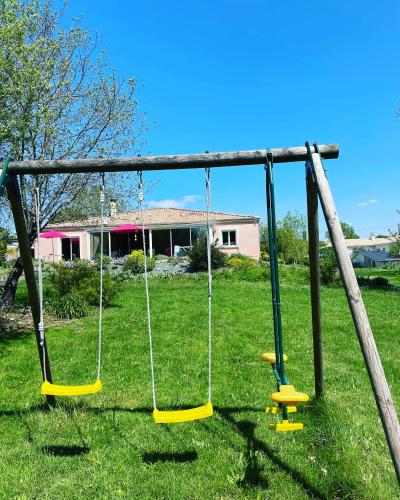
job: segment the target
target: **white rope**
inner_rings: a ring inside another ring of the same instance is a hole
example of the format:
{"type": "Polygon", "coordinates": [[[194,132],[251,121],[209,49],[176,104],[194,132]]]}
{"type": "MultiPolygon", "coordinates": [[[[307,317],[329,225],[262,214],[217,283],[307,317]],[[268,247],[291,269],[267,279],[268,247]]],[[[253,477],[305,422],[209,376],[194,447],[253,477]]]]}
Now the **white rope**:
{"type": "Polygon", "coordinates": [[[208,287],[208,401],[211,402],[212,392],[212,284],[211,261],[211,235],[210,212],[210,169],[208,166],[205,170],[206,188],[207,223],[207,253],[208,287]]]}
{"type": "Polygon", "coordinates": [[[39,301],[39,305],[40,315],[38,327],[39,333],[40,345],[42,349],[43,367],[44,380],[47,381],[46,359],[45,344],[45,331],[44,318],[43,295],[43,281],[42,262],[40,250],[40,196],[39,187],[36,181],[35,194],[36,224],[37,234],[37,249],[38,271],[38,281],[39,301]]]}
{"type": "Polygon", "coordinates": [[[101,174],[100,197],[100,215],[101,219],[100,232],[100,283],[99,306],[98,331],[98,348],[97,371],[97,380],[99,380],[101,375],[101,366],[102,344],[102,333],[103,291],[103,253],[104,231],[104,205],[105,199],[104,174],[101,174]]]}
{"type": "Polygon", "coordinates": [[[147,313],[148,334],[149,338],[150,362],[151,368],[152,390],[153,407],[156,408],[156,398],[155,379],[154,370],[153,347],[152,337],[151,316],[150,302],[149,289],[149,281],[147,263],[147,251],[145,235],[143,206],[144,196],[143,185],[142,172],[138,170],[138,199],[140,214],[140,221],[142,229],[143,248],[144,256],[144,273],[146,297],[147,313]]]}

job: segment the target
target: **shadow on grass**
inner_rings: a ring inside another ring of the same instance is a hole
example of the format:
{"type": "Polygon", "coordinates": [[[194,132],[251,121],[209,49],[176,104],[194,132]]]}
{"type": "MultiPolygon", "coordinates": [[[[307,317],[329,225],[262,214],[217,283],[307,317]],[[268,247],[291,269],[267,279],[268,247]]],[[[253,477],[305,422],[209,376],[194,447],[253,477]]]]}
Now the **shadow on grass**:
{"type": "Polygon", "coordinates": [[[198,459],[198,453],[194,449],[189,451],[181,452],[159,452],[147,453],[147,452],[143,454],[143,462],[150,464],[154,464],[160,462],[164,463],[166,462],[181,463],[185,463],[192,462],[198,459]]]}
{"type": "MultiPolygon", "coordinates": [[[[311,453],[316,450],[329,465],[330,475],[324,480],[326,484],[324,489],[327,493],[321,491],[305,477],[302,473],[285,462],[273,448],[255,436],[256,424],[249,420],[240,420],[240,412],[260,412],[260,408],[251,406],[219,407],[214,407],[215,413],[219,415],[228,428],[232,430],[240,437],[245,440],[246,446],[245,456],[246,462],[244,477],[236,483],[242,489],[268,489],[268,481],[263,475],[263,467],[258,461],[257,452],[263,454],[293,481],[299,485],[305,493],[311,497],[320,499],[353,497],[356,492],[361,494],[359,485],[352,481],[345,469],[346,463],[342,463],[340,451],[345,445],[338,440],[342,423],[338,419],[336,409],[330,409],[326,403],[319,402],[314,399],[303,410],[310,420],[309,430],[310,434],[309,444],[311,453]],[[239,414],[239,418],[235,418],[235,414],[239,414]]],[[[173,462],[180,463],[194,462],[198,458],[196,450],[190,450],[178,452],[143,452],[137,443],[132,443],[117,426],[114,418],[114,431],[129,445],[137,449],[142,455],[144,462],[149,464],[173,462]]],[[[72,417],[74,409],[79,408],[84,411],[97,415],[112,413],[144,414],[150,416],[154,409],[150,407],[142,407],[132,408],[115,406],[102,408],[96,407],[88,407],[79,401],[78,405],[63,401],[58,404],[58,408],[63,409],[72,417]]],[[[46,446],[42,448],[43,453],[58,456],[66,456],[83,455],[89,452],[89,447],[86,443],[78,425],[74,422],[83,446],[46,446]]],[[[26,414],[50,412],[54,410],[43,404],[21,409],[0,411],[0,417],[21,417],[26,414]]],[[[243,453],[243,449],[229,442],[229,436],[224,436],[225,442],[239,453],[243,453]]],[[[208,432],[215,433],[204,419],[203,426],[208,432]]],[[[166,432],[173,432],[177,426],[164,426],[166,432]]],[[[32,442],[31,432],[28,427],[28,440],[32,442]]],[[[171,409],[182,409],[182,407],[171,407],[171,409]]]]}
{"type": "MultiPolygon", "coordinates": [[[[313,498],[326,499],[329,498],[317,489],[298,471],[283,461],[273,449],[254,435],[256,426],[253,422],[247,421],[237,421],[231,414],[233,409],[223,408],[215,408],[219,415],[228,422],[233,429],[247,441],[247,451],[246,456],[247,460],[247,464],[244,478],[238,482],[238,486],[245,487],[254,487],[267,488],[267,481],[261,477],[262,468],[257,462],[256,451],[260,451],[294,481],[309,495],[313,498]]],[[[256,411],[260,411],[258,407],[256,411]]]]}
{"type": "Polygon", "coordinates": [[[29,337],[33,334],[33,330],[30,330],[26,328],[19,328],[18,326],[14,326],[8,319],[0,319],[0,344],[9,344],[14,342],[23,341],[27,341],[29,337]]]}
{"type": "Polygon", "coordinates": [[[340,419],[340,410],[325,402],[312,398],[309,404],[302,409],[307,415],[311,422],[309,428],[311,432],[309,441],[310,451],[318,450],[320,457],[324,459],[329,466],[330,475],[326,477],[327,487],[329,491],[329,498],[361,498],[365,496],[365,491],[362,491],[362,486],[355,481],[349,471],[352,468],[347,459],[346,461],[340,451],[346,449],[346,442],[340,442],[341,430],[345,428],[348,424],[340,419]]]}
{"type": "Polygon", "coordinates": [[[246,438],[246,463],[247,461],[244,478],[237,482],[237,485],[242,488],[258,488],[267,489],[269,485],[267,480],[261,476],[265,467],[259,464],[256,453],[257,449],[257,444],[254,439],[254,431],[256,426],[253,422],[247,421],[243,421],[236,423],[239,430],[246,438]]]}
{"type": "Polygon", "coordinates": [[[90,446],[66,445],[46,445],[41,448],[42,453],[49,455],[60,457],[68,457],[81,456],[87,454],[90,450],[90,446]]]}

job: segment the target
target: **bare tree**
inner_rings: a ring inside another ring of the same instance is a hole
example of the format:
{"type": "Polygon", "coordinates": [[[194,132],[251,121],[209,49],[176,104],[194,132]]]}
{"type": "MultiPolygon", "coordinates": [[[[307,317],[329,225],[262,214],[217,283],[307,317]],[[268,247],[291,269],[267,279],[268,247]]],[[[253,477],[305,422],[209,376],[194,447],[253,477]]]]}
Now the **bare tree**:
{"type": "MultiPolygon", "coordinates": [[[[137,153],[141,150],[144,133],[144,115],[138,112],[136,97],[137,80],[119,78],[114,70],[110,69],[105,54],[98,49],[98,40],[80,27],[80,19],[74,19],[70,28],[66,30],[59,27],[60,20],[66,12],[55,9],[51,0],[30,0],[0,0],[0,107],[2,119],[0,126],[0,154],[3,158],[10,155],[16,160],[87,158],[103,158],[137,153]]],[[[30,243],[37,238],[33,197],[35,186],[39,187],[41,203],[41,230],[63,209],[73,204],[83,191],[90,192],[90,187],[98,183],[98,175],[57,175],[21,176],[20,181],[22,200],[30,243]]],[[[21,262],[18,258],[9,276],[0,299],[0,308],[6,310],[12,307],[18,282],[23,270],[21,262]]],[[[10,218],[8,202],[3,198],[0,202],[0,226],[6,226],[10,218]]],[[[121,182],[121,177],[114,176],[112,183],[121,182]]]]}

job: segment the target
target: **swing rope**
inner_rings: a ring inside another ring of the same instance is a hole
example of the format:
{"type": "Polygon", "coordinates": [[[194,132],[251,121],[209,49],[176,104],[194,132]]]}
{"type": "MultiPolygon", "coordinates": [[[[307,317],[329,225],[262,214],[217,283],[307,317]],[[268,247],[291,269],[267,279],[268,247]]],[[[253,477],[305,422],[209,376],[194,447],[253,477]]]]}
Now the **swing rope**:
{"type": "Polygon", "coordinates": [[[36,177],[35,194],[35,203],[37,238],[38,278],[39,303],[40,313],[40,320],[38,326],[39,331],[40,345],[42,349],[44,380],[41,387],[41,392],[43,395],[64,396],[73,396],[93,394],[102,390],[102,383],[100,379],[101,371],[102,348],[103,302],[103,277],[104,273],[103,264],[104,220],[105,187],[104,178],[104,173],[101,174],[100,195],[100,211],[101,215],[100,228],[100,281],[99,304],[98,337],[97,370],[97,379],[95,384],[73,386],[53,384],[47,381],[46,366],[45,333],[44,313],[43,290],[43,263],[40,251],[40,221],[41,215],[40,188],[38,180],[36,177]]]}
{"type": "Polygon", "coordinates": [[[39,331],[40,345],[42,349],[43,367],[44,380],[47,381],[46,359],[45,342],[44,308],[43,301],[43,277],[42,260],[40,250],[40,244],[39,240],[40,236],[40,190],[38,180],[36,177],[35,182],[35,199],[36,219],[37,241],[38,276],[39,307],[40,314],[38,328],[39,331]]]}
{"type": "Polygon", "coordinates": [[[104,214],[105,192],[105,188],[104,173],[101,173],[100,196],[100,215],[101,219],[100,228],[100,284],[99,307],[98,326],[98,345],[97,368],[97,380],[100,380],[101,372],[102,346],[102,342],[103,308],[103,277],[104,273],[103,264],[104,225],[104,214]]]}
{"type": "Polygon", "coordinates": [[[140,223],[142,230],[144,261],[144,274],[146,298],[148,332],[149,340],[150,360],[151,370],[152,390],[153,408],[156,409],[156,397],[155,380],[154,369],[153,348],[151,318],[151,314],[149,290],[149,280],[147,262],[147,251],[145,235],[144,220],[144,211],[143,207],[144,197],[142,171],[137,171],[138,181],[138,199],[140,215],[140,223]]]}
{"type": "Polygon", "coordinates": [[[142,171],[137,171],[138,181],[138,201],[140,216],[140,223],[142,230],[143,247],[144,257],[144,274],[146,297],[147,318],[149,345],[151,374],[153,407],[154,407],[153,416],[156,423],[175,423],[196,420],[208,417],[213,414],[213,409],[211,401],[212,389],[212,285],[211,262],[211,229],[210,206],[210,168],[205,168],[206,190],[207,220],[207,262],[208,284],[208,403],[205,405],[185,410],[169,411],[161,411],[157,409],[154,367],[153,344],[149,287],[149,276],[147,262],[147,248],[145,235],[144,218],[144,210],[143,205],[144,199],[143,178],[142,171]]]}

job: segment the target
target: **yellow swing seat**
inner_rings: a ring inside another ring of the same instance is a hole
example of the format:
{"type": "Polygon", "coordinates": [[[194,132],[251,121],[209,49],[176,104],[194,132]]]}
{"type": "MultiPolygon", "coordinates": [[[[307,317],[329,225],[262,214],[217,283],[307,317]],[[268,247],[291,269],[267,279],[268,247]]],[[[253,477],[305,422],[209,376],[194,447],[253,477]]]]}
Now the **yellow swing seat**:
{"type": "MultiPolygon", "coordinates": [[[[276,365],[276,356],[275,352],[265,352],[267,353],[263,353],[260,357],[261,360],[265,361],[271,365],[276,365]]],[[[288,361],[288,356],[285,354],[284,353],[283,358],[284,362],[288,361]]]]}
{"type": "Polygon", "coordinates": [[[304,428],[304,424],[302,423],[290,422],[288,420],[284,420],[280,423],[274,424],[269,424],[269,428],[270,430],[274,430],[278,432],[288,432],[292,431],[303,430],[304,428]]]}
{"type": "Polygon", "coordinates": [[[47,381],[44,381],[41,386],[41,395],[64,396],[76,396],[94,394],[101,391],[103,387],[100,378],[94,384],[84,385],[63,385],[53,384],[47,381]]]}
{"type": "Polygon", "coordinates": [[[273,393],[271,397],[272,401],[279,404],[292,405],[296,405],[300,403],[305,403],[309,401],[309,397],[306,393],[297,392],[292,385],[281,385],[279,388],[279,392],[273,393]]]}
{"type": "Polygon", "coordinates": [[[193,421],[203,419],[209,417],[213,415],[213,407],[211,402],[209,402],[205,405],[189,409],[182,410],[168,411],[161,411],[156,408],[153,410],[153,414],[154,422],[159,424],[166,423],[179,423],[193,421]]]}

